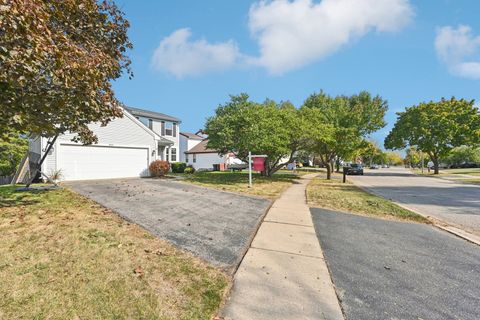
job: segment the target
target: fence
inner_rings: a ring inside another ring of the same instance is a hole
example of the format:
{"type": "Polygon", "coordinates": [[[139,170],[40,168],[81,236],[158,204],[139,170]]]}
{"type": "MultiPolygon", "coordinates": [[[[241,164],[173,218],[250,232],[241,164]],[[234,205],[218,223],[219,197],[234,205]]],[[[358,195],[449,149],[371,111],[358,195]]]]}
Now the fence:
{"type": "Polygon", "coordinates": [[[0,185],[3,185],[10,184],[13,178],[13,175],[9,175],[11,176],[0,176],[0,185]]]}

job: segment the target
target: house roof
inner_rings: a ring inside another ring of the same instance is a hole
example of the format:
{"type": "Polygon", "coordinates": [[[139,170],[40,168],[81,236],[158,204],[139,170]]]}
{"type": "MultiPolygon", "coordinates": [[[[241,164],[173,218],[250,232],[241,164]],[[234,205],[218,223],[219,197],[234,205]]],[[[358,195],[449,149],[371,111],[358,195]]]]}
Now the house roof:
{"type": "Polygon", "coordinates": [[[186,152],[184,153],[189,154],[210,153],[217,153],[218,155],[218,150],[211,149],[207,148],[208,139],[205,139],[199,143],[195,146],[186,152]]]}
{"type": "Polygon", "coordinates": [[[161,113],[142,109],[131,107],[125,107],[126,110],[135,116],[138,116],[150,118],[154,119],[171,121],[180,123],[182,121],[181,120],[175,117],[171,116],[161,113]]]}
{"type": "Polygon", "coordinates": [[[203,137],[202,137],[196,134],[192,133],[185,132],[181,132],[180,134],[188,138],[189,139],[198,140],[202,140],[205,138],[203,137]]]}

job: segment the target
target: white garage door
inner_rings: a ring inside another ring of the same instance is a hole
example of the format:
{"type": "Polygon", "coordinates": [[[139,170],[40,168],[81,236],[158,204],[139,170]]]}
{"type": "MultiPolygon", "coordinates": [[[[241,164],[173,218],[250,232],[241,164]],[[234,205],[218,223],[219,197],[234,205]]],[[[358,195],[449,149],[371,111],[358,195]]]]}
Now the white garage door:
{"type": "Polygon", "coordinates": [[[136,177],[146,175],[148,166],[148,148],[143,148],[104,146],[87,146],[71,145],[61,144],[58,153],[58,163],[57,168],[61,169],[64,180],[79,180],[136,177]]]}

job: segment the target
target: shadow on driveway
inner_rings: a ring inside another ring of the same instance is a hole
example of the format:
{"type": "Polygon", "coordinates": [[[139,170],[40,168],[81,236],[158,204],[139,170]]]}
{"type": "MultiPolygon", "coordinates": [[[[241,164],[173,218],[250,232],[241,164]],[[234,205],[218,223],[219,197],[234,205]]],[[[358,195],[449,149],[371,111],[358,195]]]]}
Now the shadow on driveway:
{"type": "Polygon", "coordinates": [[[189,251],[213,264],[230,272],[234,271],[248,248],[250,242],[271,202],[262,198],[244,196],[176,182],[156,179],[117,179],[91,181],[71,182],[67,184],[73,190],[113,210],[126,219],[140,225],[155,235],[171,242],[181,248],[189,251]]]}

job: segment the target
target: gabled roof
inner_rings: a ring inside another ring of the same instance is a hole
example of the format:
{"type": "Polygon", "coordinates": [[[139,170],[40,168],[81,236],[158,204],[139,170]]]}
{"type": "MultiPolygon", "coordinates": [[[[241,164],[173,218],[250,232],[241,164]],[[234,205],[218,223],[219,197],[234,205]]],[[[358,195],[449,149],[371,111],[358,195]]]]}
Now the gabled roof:
{"type": "Polygon", "coordinates": [[[202,137],[196,134],[192,133],[184,132],[179,133],[189,139],[196,140],[202,140],[205,138],[203,137],[202,137]]]}
{"type": "Polygon", "coordinates": [[[164,120],[176,122],[180,123],[182,121],[181,120],[175,117],[171,116],[161,113],[142,109],[131,107],[127,107],[126,105],[125,109],[133,115],[136,116],[145,117],[160,120],[164,120]]]}
{"type": "Polygon", "coordinates": [[[211,149],[207,148],[208,139],[205,139],[192,148],[186,152],[184,153],[189,154],[210,153],[214,153],[218,154],[218,150],[211,149]]]}

